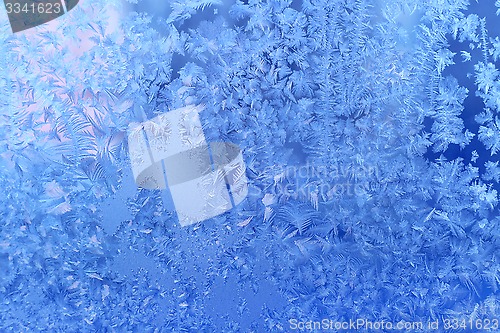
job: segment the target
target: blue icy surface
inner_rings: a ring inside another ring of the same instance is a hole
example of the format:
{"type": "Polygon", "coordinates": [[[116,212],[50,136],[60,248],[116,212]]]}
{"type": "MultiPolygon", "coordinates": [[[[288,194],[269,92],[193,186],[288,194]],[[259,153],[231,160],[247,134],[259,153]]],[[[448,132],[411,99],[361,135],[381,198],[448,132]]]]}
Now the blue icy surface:
{"type": "MultiPolygon", "coordinates": [[[[59,29],[36,28],[28,34],[12,34],[3,8],[0,13],[0,248],[0,332],[292,332],[292,322],[365,320],[376,322],[440,322],[437,332],[447,332],[446,319],[481,323],[500,318],[500,219],[498,210],[500,131],[500,36],[500,1],[432,0],[236,0],[170,0],[161,5],[153,1],[100,1],[84,1],[58,21],[59,29]],[[169,192],[138,189],[132,175],[127,146],[127,126],[189,104],[203,104],[202,120],[207,139],[232,142],[242,147],[249,181],[249,196],[235,210],[197,225],[180,228],[169,192]],[[122,14],[110,31],[109,7],[122,14]],[[81,53],[65,46],[79,44],[91,40],[81,53]]],[[[476,326],[461,331],[476,332],[476,326]]]]}

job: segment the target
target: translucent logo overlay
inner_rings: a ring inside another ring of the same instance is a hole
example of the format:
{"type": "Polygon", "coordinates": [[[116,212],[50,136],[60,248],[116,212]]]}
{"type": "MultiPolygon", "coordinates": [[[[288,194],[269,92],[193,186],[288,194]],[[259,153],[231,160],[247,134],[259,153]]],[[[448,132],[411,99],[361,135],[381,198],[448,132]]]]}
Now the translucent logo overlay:
{"type": "Polygon", "coordinates": [[[51,21],[63,15],[72,9],[78,4],[79,0],[4,0],[4,4],[9,18],[11,28],[14,33],[29,29],[51,21]]]}
{"type": "Polygon", "coordinates": [[[248,184],[246,176],[246,168],[240,148],[232,143],[220,142],[207,143],[203,131],[199,116],[202,107],[189,106],[166,113],[144,123],[130,125],[128,140],[130,158],[135,181],[140,188],[151,189],[164,189],[169,188],[181,226],[185,226],[200,222],[228,211],[244,200],[248,193],[248,184]]]}

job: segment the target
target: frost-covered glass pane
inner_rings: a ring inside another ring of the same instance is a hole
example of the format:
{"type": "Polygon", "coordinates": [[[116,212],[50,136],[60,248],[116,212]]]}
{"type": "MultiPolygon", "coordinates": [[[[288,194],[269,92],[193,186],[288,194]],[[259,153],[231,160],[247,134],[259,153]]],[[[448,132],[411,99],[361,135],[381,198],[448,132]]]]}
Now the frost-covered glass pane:
{"type": "Polygon", "coordinates": [[[0,10],[0,328],[0,332],[312,332],[343,330],[355,332],[398,331],[402,322],[410,332],[499,331],[500,307],[499,225],[500,78],[498,64],[500,49],[499,1],[413,0],[205,0],[171,1],[133,0],[59,1],[65,14],[46,11],[51,1],[5,1],[0,10]]]}

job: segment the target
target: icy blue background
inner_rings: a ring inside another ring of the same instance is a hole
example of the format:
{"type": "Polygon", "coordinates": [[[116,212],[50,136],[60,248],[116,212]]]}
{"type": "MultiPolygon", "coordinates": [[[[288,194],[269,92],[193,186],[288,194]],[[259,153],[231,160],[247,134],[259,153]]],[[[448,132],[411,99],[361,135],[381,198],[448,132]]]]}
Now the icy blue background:
{"type": "Polygon", "coordinates": [[[161,6],[153,1],[86,1],[60,19],[56,31],[40,27],[27,34],[11,34],[3,8],[0,35],[0,279],[0,332],[291,332],[289,320],[355,320],[424,322],[440,320],[439,332],[445,332],[444,319],[500,319],[500,271],[498,196],[500,135],[500,77],[497,67],[500,56],[500,1],[376,1],[348,0],[190,1],[172,0],[161,6]],[[206,138],[237,143],[243,148],[251,194],[237,209],[195,226],[180,229],[168,191],[138,190],[132,177],[126,140],[128,125],[189,104],[205,104],[202,116],[206,138]],[[110,18],[105,7],[123,12],[114,32],[109,30],[110,18]],[[92,44],[80,55],[66,45],[77,45],[87,38],[92,44]]]}

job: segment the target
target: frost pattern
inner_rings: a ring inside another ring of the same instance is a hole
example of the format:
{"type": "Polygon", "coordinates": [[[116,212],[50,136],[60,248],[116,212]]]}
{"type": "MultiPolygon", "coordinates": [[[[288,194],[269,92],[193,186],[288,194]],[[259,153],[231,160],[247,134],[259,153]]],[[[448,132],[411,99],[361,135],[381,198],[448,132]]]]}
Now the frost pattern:
{"type": "Polygon", "coordinates": [[[5,19],[0,27],[0,173],[2,226],[0,236],[0,325],[1,331],[136,332],[288,332],[288,319],[321,320],[426,321],[447,318],[482,319],[499,317],[500,264],[498,199],[500,132],[499,36],[489,33],[490,18],[480,17],[468,1],[356,0],[170,1],[171,11],[157,22],[151,15],[140,12],[143,1],[84,1],[63,18],[23,34],[11,34],[5,19]],[[190,104],[203,104],[204,132],[208,140],[234,142],[244,148],[250,196],[234,210],[203,224],[181,230],[165,193],[134,188],[126,144],[128,126],[190,104]],[[453,69],[463,63],[472,65],[467,88],[453,69]],[[466,107],[470,97],[483,101],[479,111],[466,107]]]}

